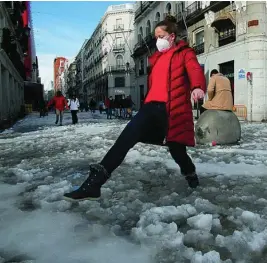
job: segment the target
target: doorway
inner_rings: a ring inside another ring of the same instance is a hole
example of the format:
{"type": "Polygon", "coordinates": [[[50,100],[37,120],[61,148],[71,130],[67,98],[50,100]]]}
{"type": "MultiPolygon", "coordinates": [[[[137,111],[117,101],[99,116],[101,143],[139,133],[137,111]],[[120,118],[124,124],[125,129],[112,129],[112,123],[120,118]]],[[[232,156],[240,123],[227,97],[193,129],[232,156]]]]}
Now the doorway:
{"type": "Polygon", "coordinates": [[[233,105],[234,103],[234,60],[226,62],[225,63],[219,64],[220,73],[221,73],[230,80],[232,92],[233,98],[233,105]]]}

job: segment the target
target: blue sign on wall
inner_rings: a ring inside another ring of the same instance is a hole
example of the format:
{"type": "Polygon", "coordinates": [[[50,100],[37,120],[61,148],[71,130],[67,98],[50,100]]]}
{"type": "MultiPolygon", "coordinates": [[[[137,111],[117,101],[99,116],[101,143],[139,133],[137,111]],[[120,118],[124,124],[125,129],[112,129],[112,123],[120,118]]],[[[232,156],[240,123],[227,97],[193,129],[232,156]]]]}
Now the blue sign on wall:
{"type": "Polygon", "coordinates": [[[240,69],[238,72],[238,79],[245,79],[246,77],[245,70],[244,69],[240,69]]]}

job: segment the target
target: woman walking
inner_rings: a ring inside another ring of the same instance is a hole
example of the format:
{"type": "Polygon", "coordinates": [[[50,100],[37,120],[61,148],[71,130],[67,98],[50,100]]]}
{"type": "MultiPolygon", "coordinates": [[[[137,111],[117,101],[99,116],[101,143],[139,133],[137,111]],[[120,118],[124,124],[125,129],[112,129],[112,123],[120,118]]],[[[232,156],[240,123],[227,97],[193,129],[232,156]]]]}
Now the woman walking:
{"type": "Polygon", "coordinates": [[[72,122],[74,125],[78,123],[78,118],[77,114],[79,110],[80,105],[79,102],[78,98],[74,95],[73,95],[71,99],[69,101],[69,105],[72,117],[72,122]]]}
{"type": "Polygon", "coordinates": [[[63,96],[61,91],[57,91],[56,96],[55,95],[49,103],[48,102],[48,107],[52,106],[52,104],[55,108],[56,112],[56,120],[55,124],[57,125],[59,120],[60,122],[60,126],[62,126],[63,118],[64,108],[68,109],[68,106],[66,98],[63,96]]]}
{"type": "Polygon", "coordinates": [[[199,181],[196,172],[195,166],[187,153],[186,146],[195,146],[193,115],[192,111],[191,96],[196,101],[204,97],[206,89],[205,77],[202,69],[197,60],[194,50],[188,46],[186,42],[178,39],[178,29],[174,17],[167,17],[165,20],[157,24],[155,31],[156,44],[158,49],[149,59],[151,67],[149,78],[148,93],[145,99],[143,106],[127,125],[111,148],[99,164],[90,165],[89,175],[85,182],[76,190],[64,195],[65,199],[72,200],[99,199],[101,193],[100,188],[110,177],[113,171],[121,164],[129,150],[136,144],[140,142],[150,143],[162,145],[166,145],[169,149],[171,155],[180,168],[182,174],[185,178],[192,189],[199,185],[199,181]]]}

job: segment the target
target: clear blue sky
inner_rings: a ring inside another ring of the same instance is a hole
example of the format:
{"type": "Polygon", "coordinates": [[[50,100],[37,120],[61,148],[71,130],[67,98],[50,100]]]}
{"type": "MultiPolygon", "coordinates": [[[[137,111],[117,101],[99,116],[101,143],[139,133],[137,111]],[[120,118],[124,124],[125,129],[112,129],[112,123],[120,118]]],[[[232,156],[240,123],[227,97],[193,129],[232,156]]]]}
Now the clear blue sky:
{"type": "Polygon", "coordinates": [[[32,12],[32,16],[37,56],[38,56],[39,60],[40,74],[46,89],[49,81],[53,79],[52,71],[53,63],[53,58],[56,56],[64,56],[70,58],[74,57],[77,54],[85,39],[90,37],[90,36],[107,9],[109,5],[122,4],[127,1],[85,1],[87,2],[77,1],[64,2],[56,1],[43,2],[31,1],[32,12]]]}

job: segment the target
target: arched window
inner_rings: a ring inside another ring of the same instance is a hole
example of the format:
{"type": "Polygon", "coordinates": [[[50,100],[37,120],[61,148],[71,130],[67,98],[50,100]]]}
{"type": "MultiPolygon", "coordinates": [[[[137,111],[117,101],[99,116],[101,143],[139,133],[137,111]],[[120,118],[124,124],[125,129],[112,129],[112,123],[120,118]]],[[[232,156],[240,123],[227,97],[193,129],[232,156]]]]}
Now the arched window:
{"type": "Polygon", "coordinates": [[[147,35],[151,34],[151,24],[149,19],[147,22],[146,32],[146,36],[149,36],[147,35]]]}
{"type": "Polygon", "coordinates": [[[116,60],[116,66],[122,66],[123,64],[123,56],[121,55],[117,55],[116,60]]]}
{"type": "Polygon", "coordinates": [[[169,2],[166,6],[166,12],[167,14],[171,14],[171,5],[169,2]]]}
{"type": "Polygon", "coordinates": [[[139,33],[142,37],[143,35],[143,28],[141,26],[139,29],[139,33]]]}
{"type": "Polygon", "coordinates": [[[157,12],[155,18],[155,22],[158,23],[160,22],[160,14],[161,13],[157,12]]]}

